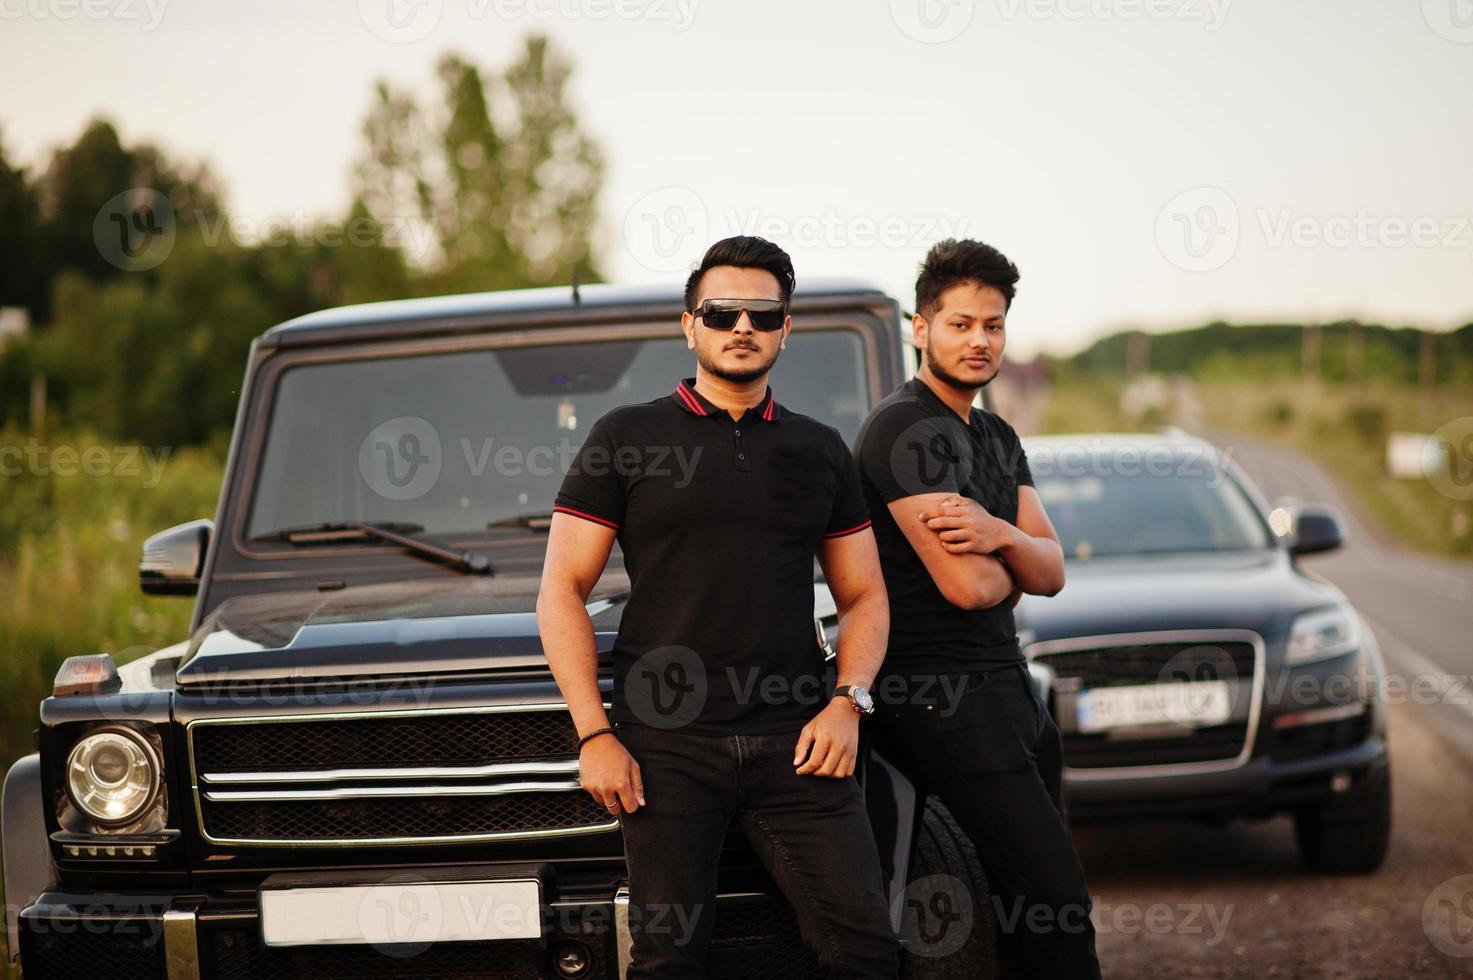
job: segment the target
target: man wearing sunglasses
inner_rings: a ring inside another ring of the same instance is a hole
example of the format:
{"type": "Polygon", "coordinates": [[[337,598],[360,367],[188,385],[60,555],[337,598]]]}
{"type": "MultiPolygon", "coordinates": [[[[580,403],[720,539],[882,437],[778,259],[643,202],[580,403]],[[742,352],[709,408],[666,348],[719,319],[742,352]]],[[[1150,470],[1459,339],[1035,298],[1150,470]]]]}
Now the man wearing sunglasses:
{"type": "Polygon", "coordinates": [[[946,240],[929,251],[917,282],[913,338],[922,358],[918,374],[881,401],[862,426],[856,448],[894,612],[873,744],[927,792],[940,798],[972,841],[986,870],[998,916],[1001,975],[1008,977],[1099,978],[1087,884],[1061,810],[1061,737],[1033,685],[1016,634],[1012,606],[1020,593],[1052,595],[1064,587],[1063,553],[1033,483],[1019,439],[1007,422],[972,403],[999,371],[1018,270],[1002,253],[982,242],[946,240]]]}
{"type": "Polygon", "coordinates": [[[804,939],[836,978],[895,977],[898,965],[875,844],[854,773],[860,713],[874,710],[867,691],[883,657],[888,607],[857,467],[837,430],[776,403],[767,377],[789,337],[793,270],[786,252],[764,239],[742,236],[713,244],[687,282],[681,326],[697,369],[667,396],[610,411],[591,427],[556,499],[537,610],[545,653],[580,736],[580,783],[602,805],[621,819],[628,868],[633,952],[628,977],[673,980],[706,976],[719,857],[729,824],[735,819],[796,912],[804,939]],[[631,586],[615,640],[612,725],[598,686],[594,631],[585,603],[618,539],[631,586]],[[828,676],[814,625],[812,569],[815,555],[822,565],[841,620],[836,677],[828,676]],[[653,451],[672,451],[695,461],[683,484],[649,464],[653,451]]]}

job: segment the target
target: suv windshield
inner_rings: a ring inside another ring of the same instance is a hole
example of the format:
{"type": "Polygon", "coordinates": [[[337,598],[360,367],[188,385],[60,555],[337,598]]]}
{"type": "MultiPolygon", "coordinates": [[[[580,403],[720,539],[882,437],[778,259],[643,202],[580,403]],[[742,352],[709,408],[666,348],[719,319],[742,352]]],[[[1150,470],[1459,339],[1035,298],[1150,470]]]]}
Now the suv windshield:
{"type": "Polygon", "coordinates": [[[1267,529],[1243,491],[1228,474],[1203,465],[1203,460],[1180,459],[1165,472],[1144,472],[1140,463],[1114,465],[1107,456],[1085,472],[1036,475],[1036,489],[1058,534],[1065,556],[1074,559],[1115,555],[1260,549],[1273,546],[1267,529]]]}
{"type": "MultiPolygon", "coordinates": [[[[549,345],[307,364],[285,369],[278,383],[246,533],[250,539],[286,528],[350,521],[415,523],[428,535],[483,533],[489,523],[548,513],[566,471],[592,423],[615,406],[649,400],[671,393],[680,378],[695,374],[693,356],[678,333],[672,338],[549,345]]],[[[829,329],[796,332],[772,373],[773,396],[786,407],[834,425],[851,445],[869,405],[862,338],[853,330],[829,329]]]]}

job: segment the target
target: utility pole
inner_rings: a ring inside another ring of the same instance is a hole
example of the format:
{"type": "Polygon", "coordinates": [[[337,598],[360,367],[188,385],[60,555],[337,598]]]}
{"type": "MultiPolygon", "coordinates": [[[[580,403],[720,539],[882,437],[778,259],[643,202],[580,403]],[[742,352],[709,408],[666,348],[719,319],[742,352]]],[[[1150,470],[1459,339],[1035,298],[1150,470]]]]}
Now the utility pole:
{"type": "Polygon", "coordinates": [[[1360,382],[1363,374],[1365,341],[1363,325],[1358,322],[1351,324],[1348,329],[1347,340],[1346,381],[1350,384],[1356,384],[1360,382]]]}
{"type": "Polygon", "coordinates": [[[1423,419],[1431,419],[1433,407],[1433,396],[1435,389],[1435,335],[1430,331],[1425,329],[1420,332],[1419,359],[1419,378],[1418,382],[1420,409],[1423,419]]]}
{"type": "Polygon", "coordinates": [[[1308,325],[1303,328],[1301,350],[1301,369],[1304,380],[1313,382],[1318,380],[1319,376],[1321,341],[1320,328],[1316,325],[1308,325]]]}
{"type": "Polygon", "coordinates": [[[39,439],[44,439],[46,423],[46,379],[44,374],[38,374],[32,377],[30,392],[30,403],[29,410],[32,433],[39,439]]]}
{"type": "Polygon", "coordinates": [[[1129,336],[1127,347],[1127,374],[1132,377],[1142,374],[1149,370],[1150,338],[1145,332],[1137,331],[1129,336]]]}

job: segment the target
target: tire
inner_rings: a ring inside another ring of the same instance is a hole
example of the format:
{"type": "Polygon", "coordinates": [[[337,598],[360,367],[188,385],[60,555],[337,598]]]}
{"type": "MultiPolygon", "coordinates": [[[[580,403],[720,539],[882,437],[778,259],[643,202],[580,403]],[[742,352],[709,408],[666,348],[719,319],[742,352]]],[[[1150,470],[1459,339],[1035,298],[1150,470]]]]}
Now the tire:
{"type": "Polygon", "coordinates": [[[1377,870],[1383,861],[1390,843],[1392,802],[1388,763],[1371,772],[1352,798],[1303,808],[1295,812],[1295,834],[1298,848],[1308,870],[1322,873],[1365,874],[1377,870]]]}
{"type": "Polygon", "coordinates": [[[999,974],[996,959],[995,913],[987,881],[975,849],[945,807],[938,800],[928,800],[912,851],[900,934],[904,949],[901,976],[905,980],[994,980],[999,974]]]}

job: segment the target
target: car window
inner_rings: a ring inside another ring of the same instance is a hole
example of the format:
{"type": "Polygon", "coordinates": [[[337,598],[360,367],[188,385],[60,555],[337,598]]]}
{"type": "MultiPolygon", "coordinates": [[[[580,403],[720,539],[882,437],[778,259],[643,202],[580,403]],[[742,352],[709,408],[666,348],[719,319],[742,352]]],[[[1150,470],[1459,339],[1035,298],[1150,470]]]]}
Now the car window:
{"type": "MultiPolygon", "coordinates": [[[[390,521],[417,524],[428,534],[474,533],[490,522],[550,510],[558,487],[591,424],[609,409],[670,394],[680,378],[695,374],[693,356],[678,333],[670,338],[534,346],[300,365],[283,371],[275,388],[262,463],[258,466],[246,536],[337,520],[390,521]]],[[[870,404],[861,334],[835,329],[796,331],[772,373],[774,396],[786,407],[834,425],[851,444],[870,404]]]]}
{"type": "Polygon", "coordinates": [[[1149,473],[1142,467],[1111,466],[1109,459],[1096,458],[1095,464],[1075,473],[1034,474],[1037,488],[1067,557],[1082,559],[1099,556],[1198,551],[1225,551],[1266,548],[1273,544],[1264,525],[1241,488],[1227,472],[1171,465],[1149,473]]]}

